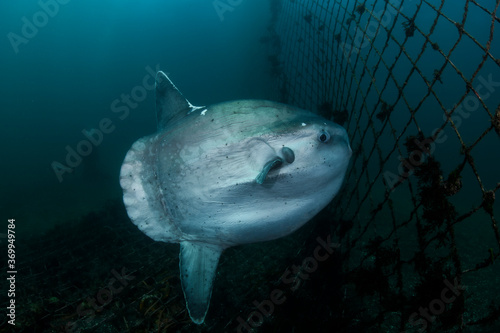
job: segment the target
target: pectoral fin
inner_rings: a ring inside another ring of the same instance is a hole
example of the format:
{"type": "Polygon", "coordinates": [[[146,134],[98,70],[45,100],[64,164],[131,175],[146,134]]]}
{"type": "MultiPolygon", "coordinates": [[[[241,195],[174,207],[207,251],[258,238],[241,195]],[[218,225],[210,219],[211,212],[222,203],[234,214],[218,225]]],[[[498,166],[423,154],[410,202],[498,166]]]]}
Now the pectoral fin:
{"type": "Polygon", "coordinates": [[[259,138],[251,138],[247,143],[247,148],[249,152],[249,160],[252,166],[252,168],[256,170],[257,174],[255,180],[258,184],[262,184],[271,170],[279,166],[283,163],[283,159],[279,157],[275,150],[265,141],[259,138]]]}
{"type": "Polygon", "coordinates": [[[257,176],[255,179],[258,184],[263,184],[263,183],[269,172],[271,170],[282,165],[283,161],[280,157],[274,157],[276,158],[272,159],[265,164],[261,171],[257,176]]]}
{"type": "Polygon", "coordinates": [[[181,283],[189,314],[193,322],[197,324],[202,324],[208,310],[212,291],[212,287],[219,258],[223,250],[223,247],[205,243],[184,241],[180,243],[181,247],[180,252],[180,267],[181,283]]]}

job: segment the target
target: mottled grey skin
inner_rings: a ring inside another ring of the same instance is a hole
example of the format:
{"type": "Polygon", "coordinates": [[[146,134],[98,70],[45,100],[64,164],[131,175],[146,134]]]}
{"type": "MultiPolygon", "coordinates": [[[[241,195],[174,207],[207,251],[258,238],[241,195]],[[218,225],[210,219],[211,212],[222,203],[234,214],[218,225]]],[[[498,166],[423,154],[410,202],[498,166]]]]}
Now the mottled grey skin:
{"type": "Polygon", "coordinates": [[[302,226],[330,202],[341,186],[351,153],[346,132],[342,127],[310,112],[282,104],[260,100],[244,100],[222,103],[207,107],[194,107],[184,98],[162,71],[157,74],[157,100],[158,132],[137,141],[128,152],[121,170],[121,184],[124,191],[124,201],[130,218],[143,232],[156,241],[181,243],[180,263],[181,279],[189,313],[195,323],[202,324],[207,313],[215,272],[220,254],[227,247],[240,244],[272,240],[289,234],[302,226]]]}

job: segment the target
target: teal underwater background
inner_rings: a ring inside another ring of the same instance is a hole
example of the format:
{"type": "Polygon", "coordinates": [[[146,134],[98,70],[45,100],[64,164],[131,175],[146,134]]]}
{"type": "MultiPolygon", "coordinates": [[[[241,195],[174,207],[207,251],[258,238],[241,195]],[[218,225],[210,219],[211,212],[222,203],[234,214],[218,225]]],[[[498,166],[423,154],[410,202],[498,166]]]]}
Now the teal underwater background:
{"type": "MultiPolygon", "coordinates": [[[[241,325],[275,289],[286,290],[287,301],[273,310],[273,314],[252,326],[256,332],[399,332],[403,321],[409,333],[422,331],[423,323],[408,324],[408,317],[421,306],[426,306],[443,290],[445,275],[425,279],[415,273],[417,242],[415,222],[423,208],[416,208],[418,178],[410,176],[414,192],[403,185],[389,192],[382,180],[362,182],[354,171],[349,176],[338,205],[345,205],[344,194],[351,198],[345,211],[335,203],[299,232],[277,241],[228,249],[222,257],[206,323],[199,328],[187,318],[178,275],[178,245],[152,242],[131,223],[122,204],[119,171],[125,154],[135,140],[156,131],[153,72],[164,70],[192,105],[208,105],[223,101],[252,98],[285,101],[318,113],[327,111],[334,120],[338,104],[346,108],[349,119],[345,124],[355,153],[374,145],[384,153],[396,147],[390,131],[367,131],[363,137],[359,132],[369,127],[366,109],[380,115],[379,99],[394,103],[400,93],[391,81],[381,97],[371,83],[380,87],[388,74],[401,84],[415,68],[430,81],[445,61],[428,46],[417,67],[403,56],[390,72],[381,66],[373,80],[366,75],[356,84],[364,94],[353,98],[352,80],[324,82],[315,57],[311,62],[306,52],[317,52],[318,35],[329,34],[331,59],[341,59],[331,66],[331,72],[358,78],[380,58],[367,47],[359,50],[362,59],[338,44],[332,28],[347,40],[346,31],[356,37],[343,12],[352,13],[363,3],[371,12],[382,11],[386,3],[403,3],[404,11],[410,17],[424,3],[414,23],[427,34],[436,15],[429,5],[439,8],[451,20],[462,21],[466,5],[470,9],[464,27],[468,34],[455,46],[459,33],[458,27],[441,17],[431,37],[444,55],[454,49],[432,90],[448,110],[460,103],[461,96],[470,95],[462,78],[477,77],[473,83],[488,110],[498,110],[500,103],[500,0],[395,0],[391,1],[233,0],[131,1],[23,0],[0,2],[0,219],[0,251],[6,251],[7,219],[15,219],[19,266],[18,325],[14,330],[1,318],[0,332],[69,332],[68,323],[79,323],[82,332],[247,332],[241,325]],[[105,308],[93,312],[87,297],[96,297],[109,280],[128,273],[133,277],[105,308]],[[306,279],[299,267],[331,233],[331,244],[343,248],[332,253],[325,265],[321,264],[306,279]],[[386,246],[396,238],[406,240],[394,243],[401,255],[405,288],[398,289],[394,262],[379,271],[364,269],[390,257],[386,246]],[[270,28],[279,7],[298,8],[294,17],[282,17],[277,28],[283,43],[275,41],[270,28]],[[386,205],[379,211],[367,204],[390,196],[397,216],[386,205]],[[296,274],[297,291],[280,278],[290,270],[296,274]],[[318,19],[313,9],[320,1],[329,15],[318,19]],[[302,89],[285,91],[282,85],[285,71],[286,79],[302,89]],[[360,240],[352,251],[344,248],[355,238],[360,240]],[[386,244],[379,247],[371,239],[381,236],[386,244]],[[331,211],[345,213],[345,221],[332,216],[331,211]],[[309,98],[322,90],[328,98],[309,98]],[[496,13],[493,21],[480,7],[496,13]],[[484,45],[489,47],[485,63],[478,68],[485,55],[484,45]],[[297,67],[287,67],[285,59],[297,63],[297,67]],[[352,204],[363,197],[364,207],[352,204]],[[325,30],[318,21],[332,23],[325,30]],[[393,227],[392,220],[407,221],[393,227]],[[379,297],[379,289],[392,297],[379,297]],[[77,310],[84,303],[86,315],[77,310]],[[294,36],[294,31],[309,32],[294,36]]],[[[499,221],[500,134],[491,129],[474,148],[474,162],[485,190],[493,190],[492,215],[485,214],[481,205],[484,199],[473,170],[465,167],[462,190],[448,199],[462,215],[479,206],[478,211],[458,224],[454,230],[463,269],[478,270],[461,281],[467,286],[466,297],[450,305],[427,330],[431,332],[497,332],[500,327],[500,248],[490,220],[499,221]],[[467,308],[463,321],[476,324],[460,328],[455,313],[467,308]]],[[[398,103],[389,117],[396,131],[405,127],[410,117],[407,106],[415,107],[429,91],[426,83],[412,75],[403,92],[408,104],[398,103]]],[[[481,104],[477,112],[453,115],[463,141],[470,146],[493,123],[481,104]]],[[[442,128],[448,139],[437,145],[434,154],[446,176],[463,160],[460,141],[449,123],[442,128]]],[[[445,121],[437,99],[429,98],[419,110],[417,123],[427,136],[445,121]]],[[[395,155],[406,156],[403,150],[382,162],[375,155],[366,163],[360,158],[354,161],[351,169],[398,174],[400,161],[395,155]]],[[[396,44],[406,39],[405,20],[399,17],[383,57],[388,64],[401,53],[396,44]]],[[[418,31],[404,44],[407,55],[418,55],[425,40],[418,31]]],[[[382,50],[386,35],[383,31],[371,39],[360,35],[382,50]]],[[[441,247],[426,258],[450,260],[441,247]]],[[[358,27],[367,23],[368,14],[355,14],[358,27]]],[[[383,119],[371,118],[377,130],[385,124],[383,119]]],[[[414,127],[403,136],[418,134],[414,127]]]]}
{"type": "Polygon", "coordinates": [[[266,51],[260,47],[259,38],[264,34],[269,16],[268,1],[245,1],[231,12],[226,12],[221,20],[211,1],[85,1],[69,1],[65,4],[60,4],[56,14],[34,31],[25,27],[25,21],[44,23],[43,16],[36,15],[43,9],[37,1],[1,2],[2,23],[1,28],[1,79],[2,110],[0,116],[2,125],[1,138],[5,160],[1,167],[2,174],[7,175],[2,181],[2,214],[19,217],[19,229],[37,230],[99,207],[110,197],[121,197],[118,181],[119,168],[126,152],[134,140],[155,130],[154,94],[150,89],[144,99],[142,90],[136,91],[139,102],[122,103],[122,94],[130,95],[134,87],[143,85],[143,78],[159,68],[168,73],[185,96],[195,105],[206,105],[221,101],[245,98],[268,98],[268,69],[266,51]],[[66,165],[67,145],[76,151],[79,142],[86,139],[81,131],[97,128],[103,118],[111,119],[114,130],[106,134],[98,146],[93,145],[92,150],[71,172],[64,172],[60,182],[52,166],[53,161],[66,165]],[[112,108],[115,99],[121,100],[112,108]],[[30,38],[24,38],[23,31],[30,38]]]}

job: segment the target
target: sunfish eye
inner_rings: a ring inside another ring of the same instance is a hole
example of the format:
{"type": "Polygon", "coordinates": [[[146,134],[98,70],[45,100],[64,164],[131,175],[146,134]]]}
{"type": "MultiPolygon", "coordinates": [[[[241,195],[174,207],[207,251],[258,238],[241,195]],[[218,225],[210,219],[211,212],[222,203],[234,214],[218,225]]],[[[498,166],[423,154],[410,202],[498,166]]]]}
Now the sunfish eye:
{"type": "Polygon", "coordinates": [[[326,131],[322,129],[318,134],[318,135],[317,139],[321,142],[323,143],[327,143],[330,139],[330,134],[326,131]]]}

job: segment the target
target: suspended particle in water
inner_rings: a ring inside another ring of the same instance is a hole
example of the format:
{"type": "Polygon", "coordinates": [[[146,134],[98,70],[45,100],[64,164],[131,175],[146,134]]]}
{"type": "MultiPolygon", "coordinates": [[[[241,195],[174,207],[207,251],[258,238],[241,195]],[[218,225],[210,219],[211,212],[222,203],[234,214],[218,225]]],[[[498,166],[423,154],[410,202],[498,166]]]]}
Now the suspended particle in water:
{"type": "Polygon", "coordinates": [[[342,126],[348,119],[349,117],[348,111],[345,109],[341,110],[334,110],[333,113],[333,118],[334,122],[335,122],[342,126]]]}
{"type": "Polygon", "coordinates": [[[442,84],[443,83],[441,77],[441,72],[439,70],[435,69],[434,72],[434,74],[433,74],[436,81],[438,81],[442,84]]]}
{"type": "Polygon", "coordinates": [[[460,191],[463,185],[462,183],[462,179],[459,168],[457,169],[452,172],[451,172],[446,181],[443,181],[441,175],[441,184],[444,190],[445,195],[450,196],[454,195],[460,191]]]}
{"type": "Polygon", "coordinates": [[[500,136],[500,104],[497,108],[492,121],[492,124],[497,134],[500,136]]]}
{"type": "Polygon", "coordinates": [[[376,114],[376,118],[381,121],[384,121],[392,112],[394,108],[395,107],[391,106],[384,101],[381,101],[381,110],[380,112],[376,114]]]}
{"type": "Polygon", "coordinates": [[[416,29],[416,25],[415,24],[414,19],[408,19],[407,21],[402,23],[403,26],[405,30],[405,33],[407,37],[411,37],[414,36],[414,33],[416,29]]]}
{"type": "Polygon", "coordinates": [[[495,192],[490,190],[491,191],[488,191],[483,194],[483,202],[482,206],[485,211],[492,216],[493,216],[493,206],[495,199],[495,192]]]}
{"type": "Polygon", "coordinates": [[[319,105],[318,106],[318,111],[320,115],[328,119],[333,115],[333,103],[329,101],[325,101],[325,102],[319,105]]]}
{"type": "Polygon", "coordinates": [[[365,12],[366,8],[365,4],[361,4],[357,6],[355,10],[355,11],[361,15],[365,12]]]}

